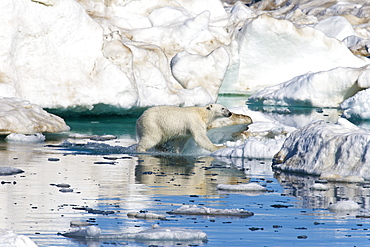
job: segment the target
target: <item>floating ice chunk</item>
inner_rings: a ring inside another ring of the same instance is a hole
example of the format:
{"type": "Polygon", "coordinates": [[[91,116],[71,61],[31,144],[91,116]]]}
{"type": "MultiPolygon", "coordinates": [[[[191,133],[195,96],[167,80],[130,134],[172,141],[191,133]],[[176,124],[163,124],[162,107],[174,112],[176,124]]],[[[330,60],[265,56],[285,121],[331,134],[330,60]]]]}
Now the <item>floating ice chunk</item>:
{"type": "Polygon", "coordinates": [[[343,177],[352,176],[357,176],[365,178],[369,178],[370,160],[370,149],[368,148],[370,140],[370,132],[361,129],[349,123],[343,124],[349,120],[341,119],[338,124],[329,124],[322,121],[315,121],[296,131],[291,133],[283,145],[280,151],[274,156],[273,163],[273,168],[294,172],[300,172],[320,175],[324,173],[335,174],[343,177]]]}
{"type": "Polygon", "coordinates": [[[201,215],[222,216],[230,216],[245,217],[249,217],[254,215],[254,213],[241,209],[216,209],[204,207],[199,207],[195,205],[184,205],[177,209],[168,212],[166,213],[172,214],[193,215],[201,215]]]}
{"type": "Polygon", "coordinates": [[[5,139],[10,142],[18,142],[33,143],[37,143],[44,142],[46,138],[45,137],[45,136],[39,133],[37,133],[29,135],[12,133],[7,136],[6,137],[5,139]]]}
{"type": "Polygon", "coordinates": [[[133,234],[132,238],[136,240],[143,240],[172,241],[189,241],[196,240],[207,241],[207,234],[201,231],[197,230],[181,228],[171,227],[160,227],[158,228],[150,229],[139,232],[140,233],[133,234]]]}
{"type": "Polygon", "coordinates": [[[223,184],[219,184],[217,185],[217,189],[221,190],[234,191],[258,191],[258,192],[267,190],[266,188],[256,183],[250,183],[246,184],[241,184],[233,185],[223,184]]]}
{"type": "Polygon", "coordinates": [[[326,185],[319,183],[314,183],[316,184],[312,185],[311,189],[313,190],[322,191],[326,191],[330,189],[330,187],[326,185]]]}
{"type": "Polygon", "coordinates": [[[166,216],[154,213],[146,213],[138,212],[140,213],[136,212],[128,212],[127,215],[129,217],[145,219],[149,219],[149,220],[153,219],[157,219],[166,220],[166,216]]]}
{"type": "Polygon", "coordinates": [[[340,106],[343,111],[343,116],[347,118],[360,119],[370,119],[370,89],[366,89],[366,90],[361,91],[354,95],[353,97],[349,98],[343,102],[340,106]]]}
{"type": "Polygon", "coordinates": [[[26,101],[15,98],[8,98],[0,97],[0,134],[8,134],[12,133],[29,134],[41,133],[50,132],[58,132],[67,131],[70,129],[66,124],[63,119],[55,115],[49,113],[44,110],[39,106],[26,101]]]}
{"type": "Polygon", "coordinates": [[[8,247],[37,247],[37,246],[31,239],[26,236],[17,234],[12,231],[3,229],[0,228],[0,240],[1,246],[8,247]]]}
{"type": "Polygon", "coordinates": [[[202,231],[182,228],[170,227],[156,227],[152,229],[143,230],[137,233],[108,234],[101,234],[101,229],[95,226],[89,226],[85,227],[81,227],[76,229],[72,229],[67,232],[60,234],[66,237],[76,238],[95,239],[132,239],[136,240],[169,241],[192,241],[196,240],[203,241],[207,241],[207,234],[202,231]]]}
{"type": "Polygon", "coordinates": [[[24,171],[18,168],[12,167],[0,167],[0,176],[11,175],[17,174],[19,173],[23,173],[24,171]]]}
{"type": "Polygon", "coordinates": [[[360,210],[360,205],[355,202],[351,200],[347,200],[345,201],[340,201],[336,203],[329,206],[328,209],[333,212],[337,212],[352,211],[356,211],[360,210]]]}
{"type": "Polygon", "coordinates": [[[101,230],[99,227],[93,226],[86,226],[88,227],[84,227],[74,228],[65,233],[61,234],[66,237],[77,238],[96,238],[100,236],[101,234],[101,230]]]}
{"type": "Polygon", "coordinates": [[[227,147],[216,151],[211,154],[212,156],[219,157],[238,157],[261,158],[271,158],[279,151],[285,140],[285,138],[281,139],[260,139],[252,137],[243,141],[231,142],[227,142],[226,145],[227,147]]]}

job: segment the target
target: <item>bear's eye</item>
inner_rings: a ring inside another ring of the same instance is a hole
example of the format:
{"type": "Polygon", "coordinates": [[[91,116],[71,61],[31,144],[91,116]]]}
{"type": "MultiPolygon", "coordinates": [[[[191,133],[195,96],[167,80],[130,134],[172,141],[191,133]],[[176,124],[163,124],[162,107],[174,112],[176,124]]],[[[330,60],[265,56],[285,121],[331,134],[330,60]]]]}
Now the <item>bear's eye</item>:
{"type": "Polygon", "coordinates": [[[225,108],[222,108],[222,110],[225,110],[225,108]]]}

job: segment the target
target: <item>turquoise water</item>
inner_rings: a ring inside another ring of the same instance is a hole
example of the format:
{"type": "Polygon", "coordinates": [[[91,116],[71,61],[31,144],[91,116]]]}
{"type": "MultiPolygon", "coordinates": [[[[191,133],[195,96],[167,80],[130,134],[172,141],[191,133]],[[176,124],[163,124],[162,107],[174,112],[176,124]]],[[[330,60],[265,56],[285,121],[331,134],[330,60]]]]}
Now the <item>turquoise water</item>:
{"type": "MultiPolygon", "coordinates": [[[[361,184],[329,183],[330,191],[313,191],[309,188],[317,178],[308,176],[278,173],[271,170],[271,160],[240,159],[226,160],[219,160],[209,157],[148,155],[132,156],[124,154],[98,155],[75,154],[70,150],[49,146],[67,141],[67,135],[49,135],[46,144],[19,144],[0,141],[0,158],[3,166],[12,166],[25,170],[22,174],[0,177],[0,228],[12,229],[19,234],[27,235],[40,246],[221,246],[365,246],[370,244],[370,228],[369,209],[370,187],[367,183],[361,184]],[[208,236],[208,242],[185,242],[181,243],[155,242],[135,242],[126,240],[86,241],[67,238],[57,234],[69,229],[70,221],[91,222],[101,228],[103,233],[114,234],[125,232],[137,232],[151,227],[152,223],[165,227],[182,227],[204,231],[208,236]],[[255,214],[247,218],[227,217],[185,216],[165,214],[185,204],[227,209],[232,208],[243,208],[255,214]],[[216,189],[217,184],[234,184],[255,182],[264,186],[269,190],[265,193],[253,194],[222,193],[216,189]],[[328,205],[343,199],[352,199],[361,205],[361,210],[352,213],[338,214],[327,210],[328,205]],[[167,220],[148,220],[128,218],[126,213],[140,210],[167,215],[167,220]],[[60,192],[58,187],[52,184],[69,183],[74,192],[60,192]],[[113,213],[105,215],[90,213],[80,207],[87,207],[113,213]]],[[[103,142],[110,145],[128,146],[135,143],[135,115],[130,117],[116,116],[66,118],[72,132],[93,135],[115,134],[117,139],[103,142]]],[[[341,114],[337,109],[303,109],[267,108],[255,107],[254,109],[264,112],[291,125],[301,125],[315,118],[333,121],[341,114]]],[[[229,107],[239,106],[244,103],[243,95],[232,97],[221,97],[219,101],[229,107]]],[[[89,140],[80,140],[68,139],[70,142],[85,143],[89,140]]]]}

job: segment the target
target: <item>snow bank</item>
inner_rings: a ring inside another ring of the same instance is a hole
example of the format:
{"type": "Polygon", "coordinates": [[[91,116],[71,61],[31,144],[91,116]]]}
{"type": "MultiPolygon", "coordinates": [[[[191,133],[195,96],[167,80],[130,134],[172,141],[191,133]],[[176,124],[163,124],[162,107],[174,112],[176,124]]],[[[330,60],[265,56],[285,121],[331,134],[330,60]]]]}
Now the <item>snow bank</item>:
{"type": "Polygon", "coordinates": [[[369,164],[370,151],[369,147],[370,139],[370,133],[357,127],[341,117],[336,124],[328,124],[323,121],[316,121],[290,134],[290,135],[284,143],[281,149],[275,156],[273,160],[273,168],[291,172],[300,172],[319,175],[323,174],[337,174],[343,177],[352,176],[359,176],[365,178],[369,178],[369,172],[370,168],[369,164]]]}
{"type": "Polygon", "coordinates": [[[10,230],[0,229],[0,240],[1,246],[8,247],[37,247],[37,245],[29,238],[23,235],[19,235],[10,230]]]}
{"type": "Polygon", "coordinates": [[[240,209],[216,209],[204,207],[199,207],[195,205],[185,205],[173,210],[166,213],[171,214],[192,215],[201,215],[222,216],[230,216],[245,217],[249,217],[254,215],[253,213],[246,210],[240,209]]]}
{"type": "MultiPolygon", "coordinates": [[[[70,129],[66,124],[63,119],[55,115],[49,113],[44,110],[39,106],[26,101],[15,98],[6,98],[0,97],[0,134],[8,134],[13,133],[26,134],[30,134],[50,132],[58,132],[67,131],[70,129]]],[[[15,135],[14,138],[18,138],[15,135]]]]}

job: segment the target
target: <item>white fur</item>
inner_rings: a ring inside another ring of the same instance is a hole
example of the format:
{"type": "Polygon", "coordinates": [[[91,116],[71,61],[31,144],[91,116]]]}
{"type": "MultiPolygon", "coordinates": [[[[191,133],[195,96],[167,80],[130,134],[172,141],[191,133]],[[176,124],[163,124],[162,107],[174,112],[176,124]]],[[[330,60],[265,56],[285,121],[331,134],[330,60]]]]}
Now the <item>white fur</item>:
{"type": "Polygon", "coordinates": [[[182,142],[187,141],[186,137],[192,136],[197,144],[206,150],[213,151],[225,147],[223,146],[217,146],[212,143],[206,135],[208,126],[217,118],[232,116],[231,115],[230,111],[225,107],[219,104],[213,104],[203,107],[189,107],[161,106],[153,107],[145,111],[137,121],[136,125],[136,129],[139,140],[139,143],[137,149],[138,152],[144,152],[149,149],[173,140],[182,142]]]}

